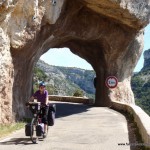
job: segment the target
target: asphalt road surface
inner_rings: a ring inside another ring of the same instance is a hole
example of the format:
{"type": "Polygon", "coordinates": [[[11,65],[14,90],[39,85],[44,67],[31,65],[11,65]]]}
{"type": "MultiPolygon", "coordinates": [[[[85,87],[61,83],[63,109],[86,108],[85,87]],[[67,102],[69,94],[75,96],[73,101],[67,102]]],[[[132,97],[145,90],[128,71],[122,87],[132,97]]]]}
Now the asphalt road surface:
{"type": "Polygon", "coordinates": [[[37,144],[32,144],[30,138],[25,136],[25,132],[24,129],[15,132],[7,137],[0,139],[0,150],[130,150],[130,146],[128,146],[129,141],[129,137],[127,127],[127,121],[123,115],[109,108],[105,107],[93,107],[80,104],[55,102],[56,103],[57,111],[55,125],[49,128],[48,138],[44,139],[40,139],[37,144]]]}

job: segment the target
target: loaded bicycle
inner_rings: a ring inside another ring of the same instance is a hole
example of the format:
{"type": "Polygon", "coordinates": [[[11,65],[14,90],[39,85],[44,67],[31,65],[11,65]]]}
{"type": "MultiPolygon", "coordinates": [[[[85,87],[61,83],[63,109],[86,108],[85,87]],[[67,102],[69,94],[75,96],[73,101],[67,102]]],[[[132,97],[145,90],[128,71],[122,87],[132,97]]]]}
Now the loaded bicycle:
{"type": "Polygon", "coordinates": [[[55,104],[50,104],[48,107],[49,107],[48,112],[48,117],[47,115],[48,119],[47,117],[48,123],[47,127],[48,128],[44,129],[44,125],[43,121],[44,117],[43,117],[44,115],[42,109],[43,107],[47,107],[47,106],[41,104],[41,102],[29,102],[25,105],[27,105],[31,111],[33,115],[33,117],[30,123],[26,124],[25,127],[25,134],[26,136],[30,136],[31,140],[34,143],[38,143],[36,142],[40,139],[38,138],[46,138],[46,135],[47,137],[49,127],[48,126],[52,126],[54,125],[54,121],[55,117],[56,108],[55,104]]]}

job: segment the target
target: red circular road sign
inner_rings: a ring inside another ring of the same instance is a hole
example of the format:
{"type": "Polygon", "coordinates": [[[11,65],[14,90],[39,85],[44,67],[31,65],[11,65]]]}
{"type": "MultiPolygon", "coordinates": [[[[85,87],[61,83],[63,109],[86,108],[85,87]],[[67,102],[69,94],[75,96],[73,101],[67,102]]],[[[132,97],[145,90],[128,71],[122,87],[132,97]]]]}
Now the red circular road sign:
{"type": "Polygon", "coordinates": [[[110,88],[115,88],[116,87],[118,83],[118,79],[114,76],[109,76],[108,78],[107,76],[106,82],[105,82],[107,87],[110,88]]]}

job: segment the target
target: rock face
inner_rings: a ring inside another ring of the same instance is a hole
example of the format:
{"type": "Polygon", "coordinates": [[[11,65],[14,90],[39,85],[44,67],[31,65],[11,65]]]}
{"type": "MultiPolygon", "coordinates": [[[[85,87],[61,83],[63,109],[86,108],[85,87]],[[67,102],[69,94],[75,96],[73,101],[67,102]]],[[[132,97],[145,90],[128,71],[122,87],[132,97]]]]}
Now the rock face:
{"type": "Polygon", "coordinates": [[[92,70],[87,70],[74,67],[69,67],[53,66],[48,64],[41,60],[38,60],[36,67],[34,70],[34,86],[36,86],[39,81],[45,81],[47,89],[50,95],[70,96],[72,96],[77,90],[82,91],[85,95],[83,96],[86,96],[90,98],[93,98],[93,96],[95,93],[95,89],[93,83],[94,78],[95,76],[95,72],[92,70]],[[45,75],[46,76],[39,74],[39,73],[38,69],[42,70],[45,75]]]}
{"type": "Polygon", "coordinates": [[[150,48],[148,51],[147,49],[144,53],[144,67],[141,69],[144,70],[150,69],[150,48]]]}
{"type": "Polygon", "coordinates": [[[74,0],[73,1],[67,0],[8,0],[4,1],[0,1],[0,65],[1,66],[0,73],[0,123],[7,123],[21,118],[26,115],[26,110],[24,106],[25,102],[31,95],[32,75],[33,67],[42,54],[52,48],[68,47],[73,53],[78,55],[88,61],[93,67],[97,76],[96,99],[95,105],[100,106],[110,106],[110,101],[112,100],[123,101],[129,103],[134,103],[133,95],[130,86],[130,79],[132,72],[143,49],[143,28],[148,24],[150,16],[150,5],[149,1],[134,0],[130,1],[126,0],[74,0]],[[108,89],[105,85],[105,80],[110,75],[117,76],[119,83],[116,89],[108,89]]]}

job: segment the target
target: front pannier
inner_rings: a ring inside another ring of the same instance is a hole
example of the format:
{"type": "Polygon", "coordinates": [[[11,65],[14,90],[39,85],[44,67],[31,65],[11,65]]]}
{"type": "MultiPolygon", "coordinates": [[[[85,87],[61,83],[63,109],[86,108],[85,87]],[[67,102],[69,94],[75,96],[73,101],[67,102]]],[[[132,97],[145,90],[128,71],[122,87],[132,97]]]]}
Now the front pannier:
{"type": "Polygon", "coordinates": [[[55,104],[51,104],[49,105],[48,116],[48,120],[47,118],[48,122],[48,126],[53,126],[55,121],[56,105],[55,104]]]}
{"type": "Polygon", "coordinates": [[[30,136],[33,135],[33,126],[31,129],[31,124],[29,123],[25,125],[25,134],[26,136],[30,136]],[[31,133],[32,131],[32,135],[31,133]]]}
{"type": "Polygon", "coordinates": [[[42,136],[44,132],[44,124],[42,123],[36,126],[36,136],[42,136]]]}

